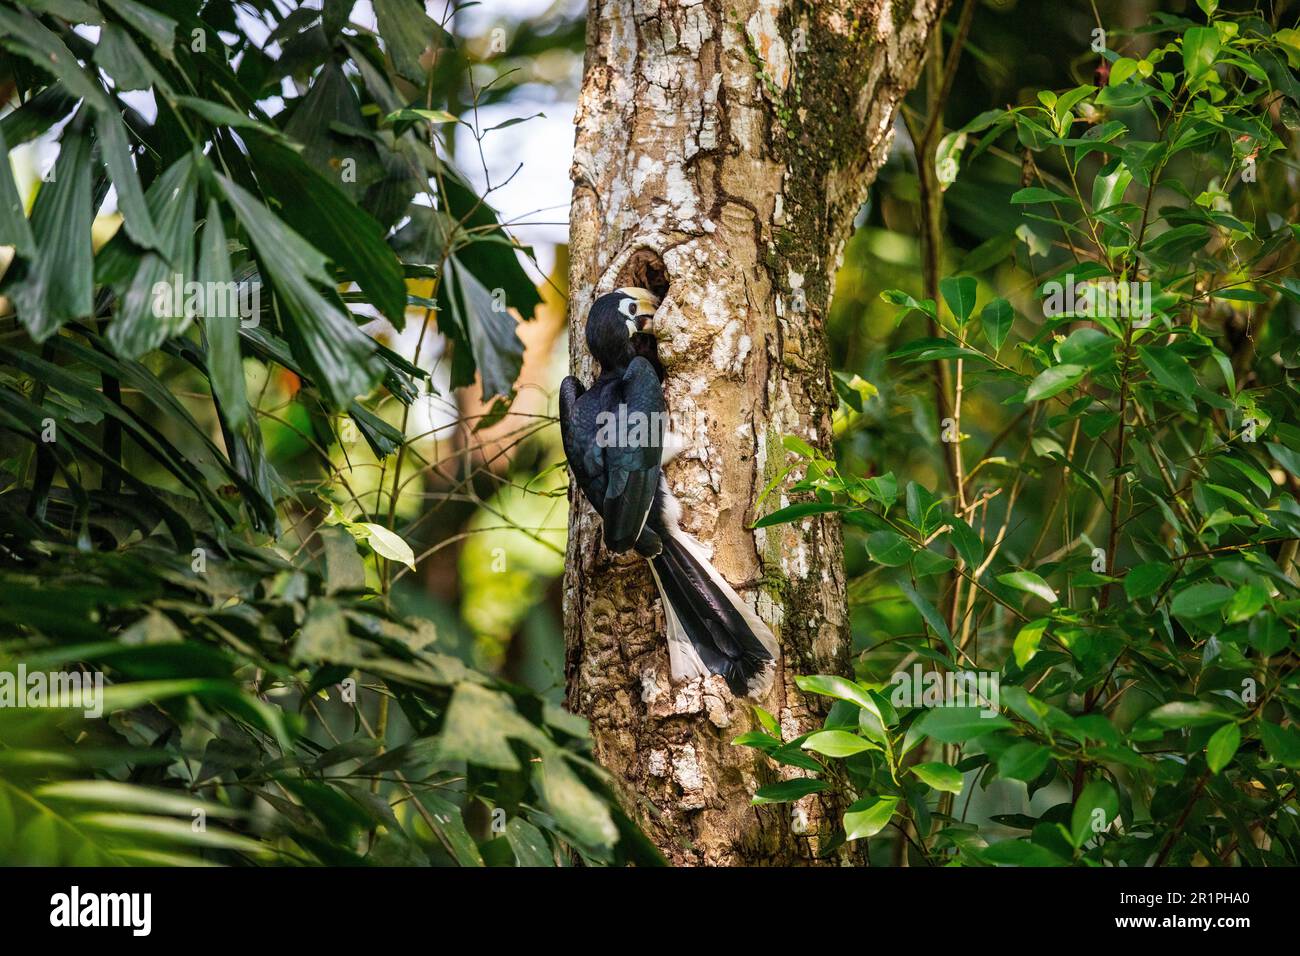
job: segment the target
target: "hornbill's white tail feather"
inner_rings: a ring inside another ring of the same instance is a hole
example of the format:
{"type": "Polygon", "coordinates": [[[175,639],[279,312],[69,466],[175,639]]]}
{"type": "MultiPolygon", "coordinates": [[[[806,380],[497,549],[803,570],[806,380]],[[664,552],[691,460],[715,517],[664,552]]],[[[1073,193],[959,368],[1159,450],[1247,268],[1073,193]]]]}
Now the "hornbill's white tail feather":
{"type": "Polygon", "coordinates": [[[710,562],[698,540],[680,529],[677,522],[680,506],[663,483],[655,528],[662,540],[662,551],[651,559],[652,571],[664,605],[671,672],[676,681],[712,673],[722,675],[735,695],[757,697],[766,693],[773,683],[778,644],[770,629],[747,605],[710,562]]]}
{"type": "Polygon", "coordinates": [[[665,617],[667,642],[671,675],[674,681],[683,681],[698,677],[707,678],[710,673],[692,644],[667,597],[654,562],[651,560],[650,566],[661,600],[665,617]]]}

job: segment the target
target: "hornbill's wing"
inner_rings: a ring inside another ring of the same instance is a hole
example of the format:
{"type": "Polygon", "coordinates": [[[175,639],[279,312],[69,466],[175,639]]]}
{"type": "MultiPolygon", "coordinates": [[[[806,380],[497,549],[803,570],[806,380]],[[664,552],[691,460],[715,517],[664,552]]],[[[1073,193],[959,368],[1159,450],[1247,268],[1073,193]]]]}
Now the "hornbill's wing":
{"type": "Polygon", "coordinates": [[[613,408],[601,410],[614,413],[618,426],[616,440],[606,441],[603,449],[607,479],[602,513],[605,543],[610,550],[620,552],[633,546],[646,523],[659,483],[665,427],[665,403],[659,380],[651,363],[640,355],[630,362],[618,388],[610,392],[619,399],[613,408]]]}
{"type": "Polygon", "coordinates": [[[580,487],[585,487],[589,477],[583,464],[583,451],[580,436],[580,427],[577,420],[577,401],[585,392],[585,388],[576,377],[570,375],[565,377],[561,384],[559,394],[559,416],[563,449],[580,487]]]}

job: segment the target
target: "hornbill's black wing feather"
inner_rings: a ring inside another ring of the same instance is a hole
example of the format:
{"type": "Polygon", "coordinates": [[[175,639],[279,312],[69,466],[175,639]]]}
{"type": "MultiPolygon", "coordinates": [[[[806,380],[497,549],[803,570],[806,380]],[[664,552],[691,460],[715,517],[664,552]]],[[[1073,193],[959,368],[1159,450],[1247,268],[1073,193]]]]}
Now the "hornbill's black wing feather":
{"type": "Polygon", "coordinates": [[[615,414],[615,441],[605,441],[603,451],[606,476],[605,497],[601,508],[606,546],[617,553],[635,545],[649,515],[659,483],[665,426],[665,404],[660,382],[651,363],[638,355],[629,364],[623,377],[611,391],[612,406],[602,410],[615,414]]]}
{"type": "Polygon", "coordinates": [[[559,415],[563,449],[579,487],[585,491],[590,481],[590,476],[583,460],[583,452],[584,440],[578,419],[578,401],[586,391],[583,385],[576,377],[569,375],[564,378],[560,387],[559,398],[559,415]]]}

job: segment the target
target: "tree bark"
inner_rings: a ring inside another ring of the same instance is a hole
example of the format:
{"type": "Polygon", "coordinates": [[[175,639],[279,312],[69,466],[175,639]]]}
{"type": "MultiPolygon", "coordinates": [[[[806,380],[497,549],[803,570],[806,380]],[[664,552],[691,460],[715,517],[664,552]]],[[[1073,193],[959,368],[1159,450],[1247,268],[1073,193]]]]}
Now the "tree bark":
{"type": "MultiPolygon", "coordinates": [[[[823,326],[844,241],[890,144],[897,105],[914,82],[945,0],[822,0],[593,0],[589,10],[585,72],[578,106],[571,215],[570,350],[573,372],[588,384],[594,376],[582,329],[594,296],[622,285],[643,285],[666,295],[657,317],[672,333],[660,349],[672,426],[688,443],[665,473],[684,510],[683,526],[711,549],[715,565],[779,635],[783,650],[777,681],[762,706],[776,716],[787,739],[818,726],[823,713],[793,685],[798,673],[850,673],[841,531],[833,515],[751,532],[753,521],[786,502],[778,489],[760,506],[761,491],[793,461],[782,442],[790,434],[829,454],[834,396],[823,326]]],[[[606,553],[600,542],[599,517],[571,490],[569,557],[565,581],[566,673],[570,708],[590,718],[597,758],[622,784],[630,807],[672,863],[722,865],[816,863],[842,811],[832,797],[812,796],[792,805],[750,806],[757,786],[802,773],[729,741],[754,725],[753,709],[732,697],[719,677],[675,686],[669,679],[662,613],[644,560],[606,553]]]]}

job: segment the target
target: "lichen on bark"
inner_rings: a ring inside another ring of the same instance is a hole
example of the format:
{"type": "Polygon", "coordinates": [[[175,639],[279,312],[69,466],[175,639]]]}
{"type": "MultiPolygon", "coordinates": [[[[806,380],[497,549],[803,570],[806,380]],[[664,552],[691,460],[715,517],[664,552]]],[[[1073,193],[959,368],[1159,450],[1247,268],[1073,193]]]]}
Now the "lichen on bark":
{"type": "MultiPolygon", "coordinates": [[[[915,80],[941,0],[799,3],[776,0],[592,0],[588,21],[586,61],[576,120],[570,260],[570,352],[574,373],[589,382],[593,373],[582,335],[586,313],[598,293],[650,274],[667,289],[657,320],[671,332],[659,352],[668,370],[665,397],[687,448],[665,471],[684,507],[684,527],[711,549],[716,566],[780,636],[783,652],[778,681],[762,705],[776,716],[788,738],[809,731],[822,717],[792,683],[797,673],[847,673],[849,648],[840,529],[834,518],[813,517],[792,525],[751,531],[761,490],[790,464],[782,439],[791,434],[829,453],[834,400],[823,325],[844,240],[889,145],[896,106],[915,80]]],[[[644,561],[603,551],[598,518],[580,495],[571,494],[569,558],[565,581],[566,671],[570,707],[590,718],[597,758],[621,782],[630,807],[672,862],[683,864],[817,863],[840,808],[812,796],[793,806],[752,807],[752,792],[774,776],[770,763],[729,742],[754,722],[748,702],[734,701],[720,678],[674,685],[669,678],[661,612],[644,561]]],[[[783,503],[778,490],[763,504],[763,514],[783,503]]]]}

